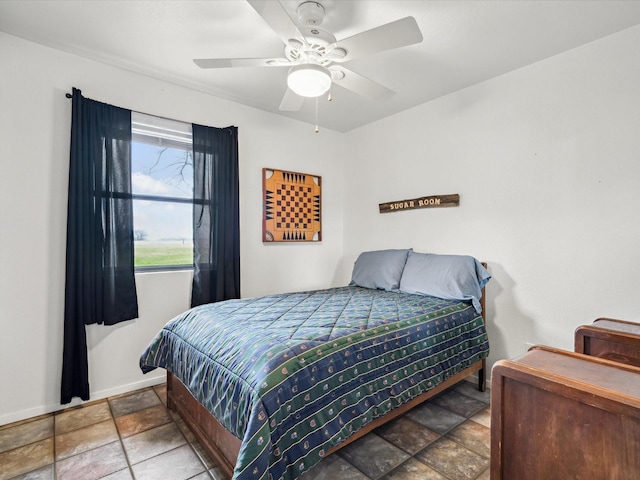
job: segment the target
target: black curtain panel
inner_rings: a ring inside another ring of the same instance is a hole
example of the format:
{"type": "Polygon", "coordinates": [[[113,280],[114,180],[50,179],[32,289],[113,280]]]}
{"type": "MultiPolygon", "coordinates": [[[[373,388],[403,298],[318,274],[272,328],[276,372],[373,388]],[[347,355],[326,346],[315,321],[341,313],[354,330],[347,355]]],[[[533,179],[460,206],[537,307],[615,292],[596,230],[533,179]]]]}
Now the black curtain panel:
{"type": "Polygon", "coordinates": [[[85,324],[98,324],[111,325],[138,317],[138,309],[134,274],[133,245],[133,219],[131,193],[131,111],[84,98],[79,89],[73,89],[67,228],[64,334],[61,403],[68,403],[76,396],[84,400],[89,400],[88,366],[85,324]]]}
{"type": "Polygon", "coordinates": [[[198,305],[240,297],[240,251],[239,228],[239,187],[237,127],[217,128],[193,124],[194,194],[194,217],[193,222],[194,236],[194,268],[191,307],[198,305]]]}

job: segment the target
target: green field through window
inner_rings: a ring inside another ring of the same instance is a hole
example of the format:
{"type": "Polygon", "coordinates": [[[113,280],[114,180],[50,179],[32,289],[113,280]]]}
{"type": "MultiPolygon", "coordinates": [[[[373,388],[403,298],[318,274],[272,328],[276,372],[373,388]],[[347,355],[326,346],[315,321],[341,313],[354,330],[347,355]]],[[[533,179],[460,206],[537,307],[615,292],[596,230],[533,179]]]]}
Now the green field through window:
{"type": "Polygon", "coordinates": [[[171,241],[159,241],[155,242],[137,241],[135,245],[134,263],[135,267],[167,266],[186,265],[193,265],[193,245],[191,242],[171,241]]]}

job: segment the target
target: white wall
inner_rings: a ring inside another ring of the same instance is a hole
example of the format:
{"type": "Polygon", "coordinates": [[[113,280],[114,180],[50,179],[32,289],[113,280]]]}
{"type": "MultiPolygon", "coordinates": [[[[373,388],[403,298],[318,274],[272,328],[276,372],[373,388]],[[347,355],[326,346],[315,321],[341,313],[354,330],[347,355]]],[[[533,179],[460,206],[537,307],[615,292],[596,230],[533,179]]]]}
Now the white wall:
{"type": "MultiPolygon", "coordinates": [[[[315,135],[313,126],[304,124],[48,48],[0,33],[0,234],[0,425],[61,408],[59,403],[62,347],[67,188],[71,103],[64,95],[76,86],[87,97],[142,112],[213,126],[238,125],[241,193],[241,280],[243,296],[334,286],[338,278],[342,247],[342,135],[326,129],[315,135]],[[323,242],[312,245],[263,245],[261,238],[262,191],[261,168],[279,168],[322,175],[323,185],[323,242]]],[[[189,306],[191,273],[187,272],[137,275],[140,318],[113,327],[95,326],[87,327],[91,396],[97,399],[162,381],[162,370],[143,376],[138,369],[139,354],[165,322],[189,306]]]]}
{"type": "MultiPolygon", "coordinates": [[[[640,265],[640,231],[636,210],[640,197],[640,26],[605,39],[464,90],[343,135],[325,129],[317,136],[310,126],[0,34],[0,296],[0,424],[60,408],[59,398],[63,312],[66,196],[71,103],[63,95],[75,85],[85,96],[139,111],[214,126],[238,125],[240,134],[242,295],[246,296],[346,284],[357,253],[368,249],[409,246],[424,252],[471,254],[487,262],[494,278],[488,287],[488,327],[492,346],[491,361],[521,355],[527,341],[571,349],[574,328],[599,316],[639,319],[634,267],[640,265]],[[311,245],[262,245],[261,240],[261,168],[274,167],[318,174],[323,176],[323,242],[311,245]],[[460,207],[378,214],[378,203],[447,192],[461,194],[460,207]]],[[[138,275],[140,319],[112,327],[91,326],[88,331],[91,390],[94,399],[160,381],[160,374],[140,375],[137,357],[160,326],[189,304],[189,273],[138,275]]]]}
{"type": "Polygon", "coordinates": [[[488,330],[492,347],[490,361],[522,355],[528,341],[572,350],[574,328],[602,316],[640,320],[640,297],[635,269],[640,266],[640,225],[638,211],[640,195],[640,26],[466,89],[347,134],[352,153],[345,172],[345,256],[343,278],[347,278],[357,254],[362,250],[395,247],[411,247],[420,252],[470,254],[488,263],[494,278],[487,287],[488,330]],[[449,193],[460,193],[460,207],[378,213],[378,203],[449,193]]]}

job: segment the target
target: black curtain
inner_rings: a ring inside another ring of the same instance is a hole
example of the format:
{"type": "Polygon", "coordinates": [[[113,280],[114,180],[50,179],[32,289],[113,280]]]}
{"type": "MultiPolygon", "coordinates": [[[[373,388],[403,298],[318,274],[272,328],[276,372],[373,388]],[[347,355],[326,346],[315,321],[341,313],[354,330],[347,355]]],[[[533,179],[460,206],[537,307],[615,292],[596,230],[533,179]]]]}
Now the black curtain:
{"type": "Polygon", "coordinates": [[[191,305],[193,307],[198,305],[240,297],[240,251],[239,228],[239,184],[237,127],[217,128],[193,124],[194,196],[194,218],[193,222],[194,252],[194,270],[191,305]]]}
{"type": "Polygon", "coordinates": [[[88,366],[85,324],[111,325],[138,317],[138,309],[134,274],[133,245],[133,219],[131,193],[131,111],[83,98],[80,90],[73,88],[67,231],[63,363],[61,393],[61,404],[69,403],[75,396],[89,400],[88,366]]]}

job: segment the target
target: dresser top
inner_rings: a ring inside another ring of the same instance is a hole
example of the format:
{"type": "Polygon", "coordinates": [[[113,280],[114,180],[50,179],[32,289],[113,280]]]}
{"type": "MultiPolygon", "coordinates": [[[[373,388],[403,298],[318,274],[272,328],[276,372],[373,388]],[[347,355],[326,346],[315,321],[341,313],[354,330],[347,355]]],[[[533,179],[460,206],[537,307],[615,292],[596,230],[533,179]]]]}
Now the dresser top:
{"type": "Polygon", "coordinates": [[[539,369],[549,374],[614,392],[628,398],[629,402],[640,408],[640,367],[635,367],[581,354],[548,347],[535,346],[529,352],[514,362],[539,369]]]}

